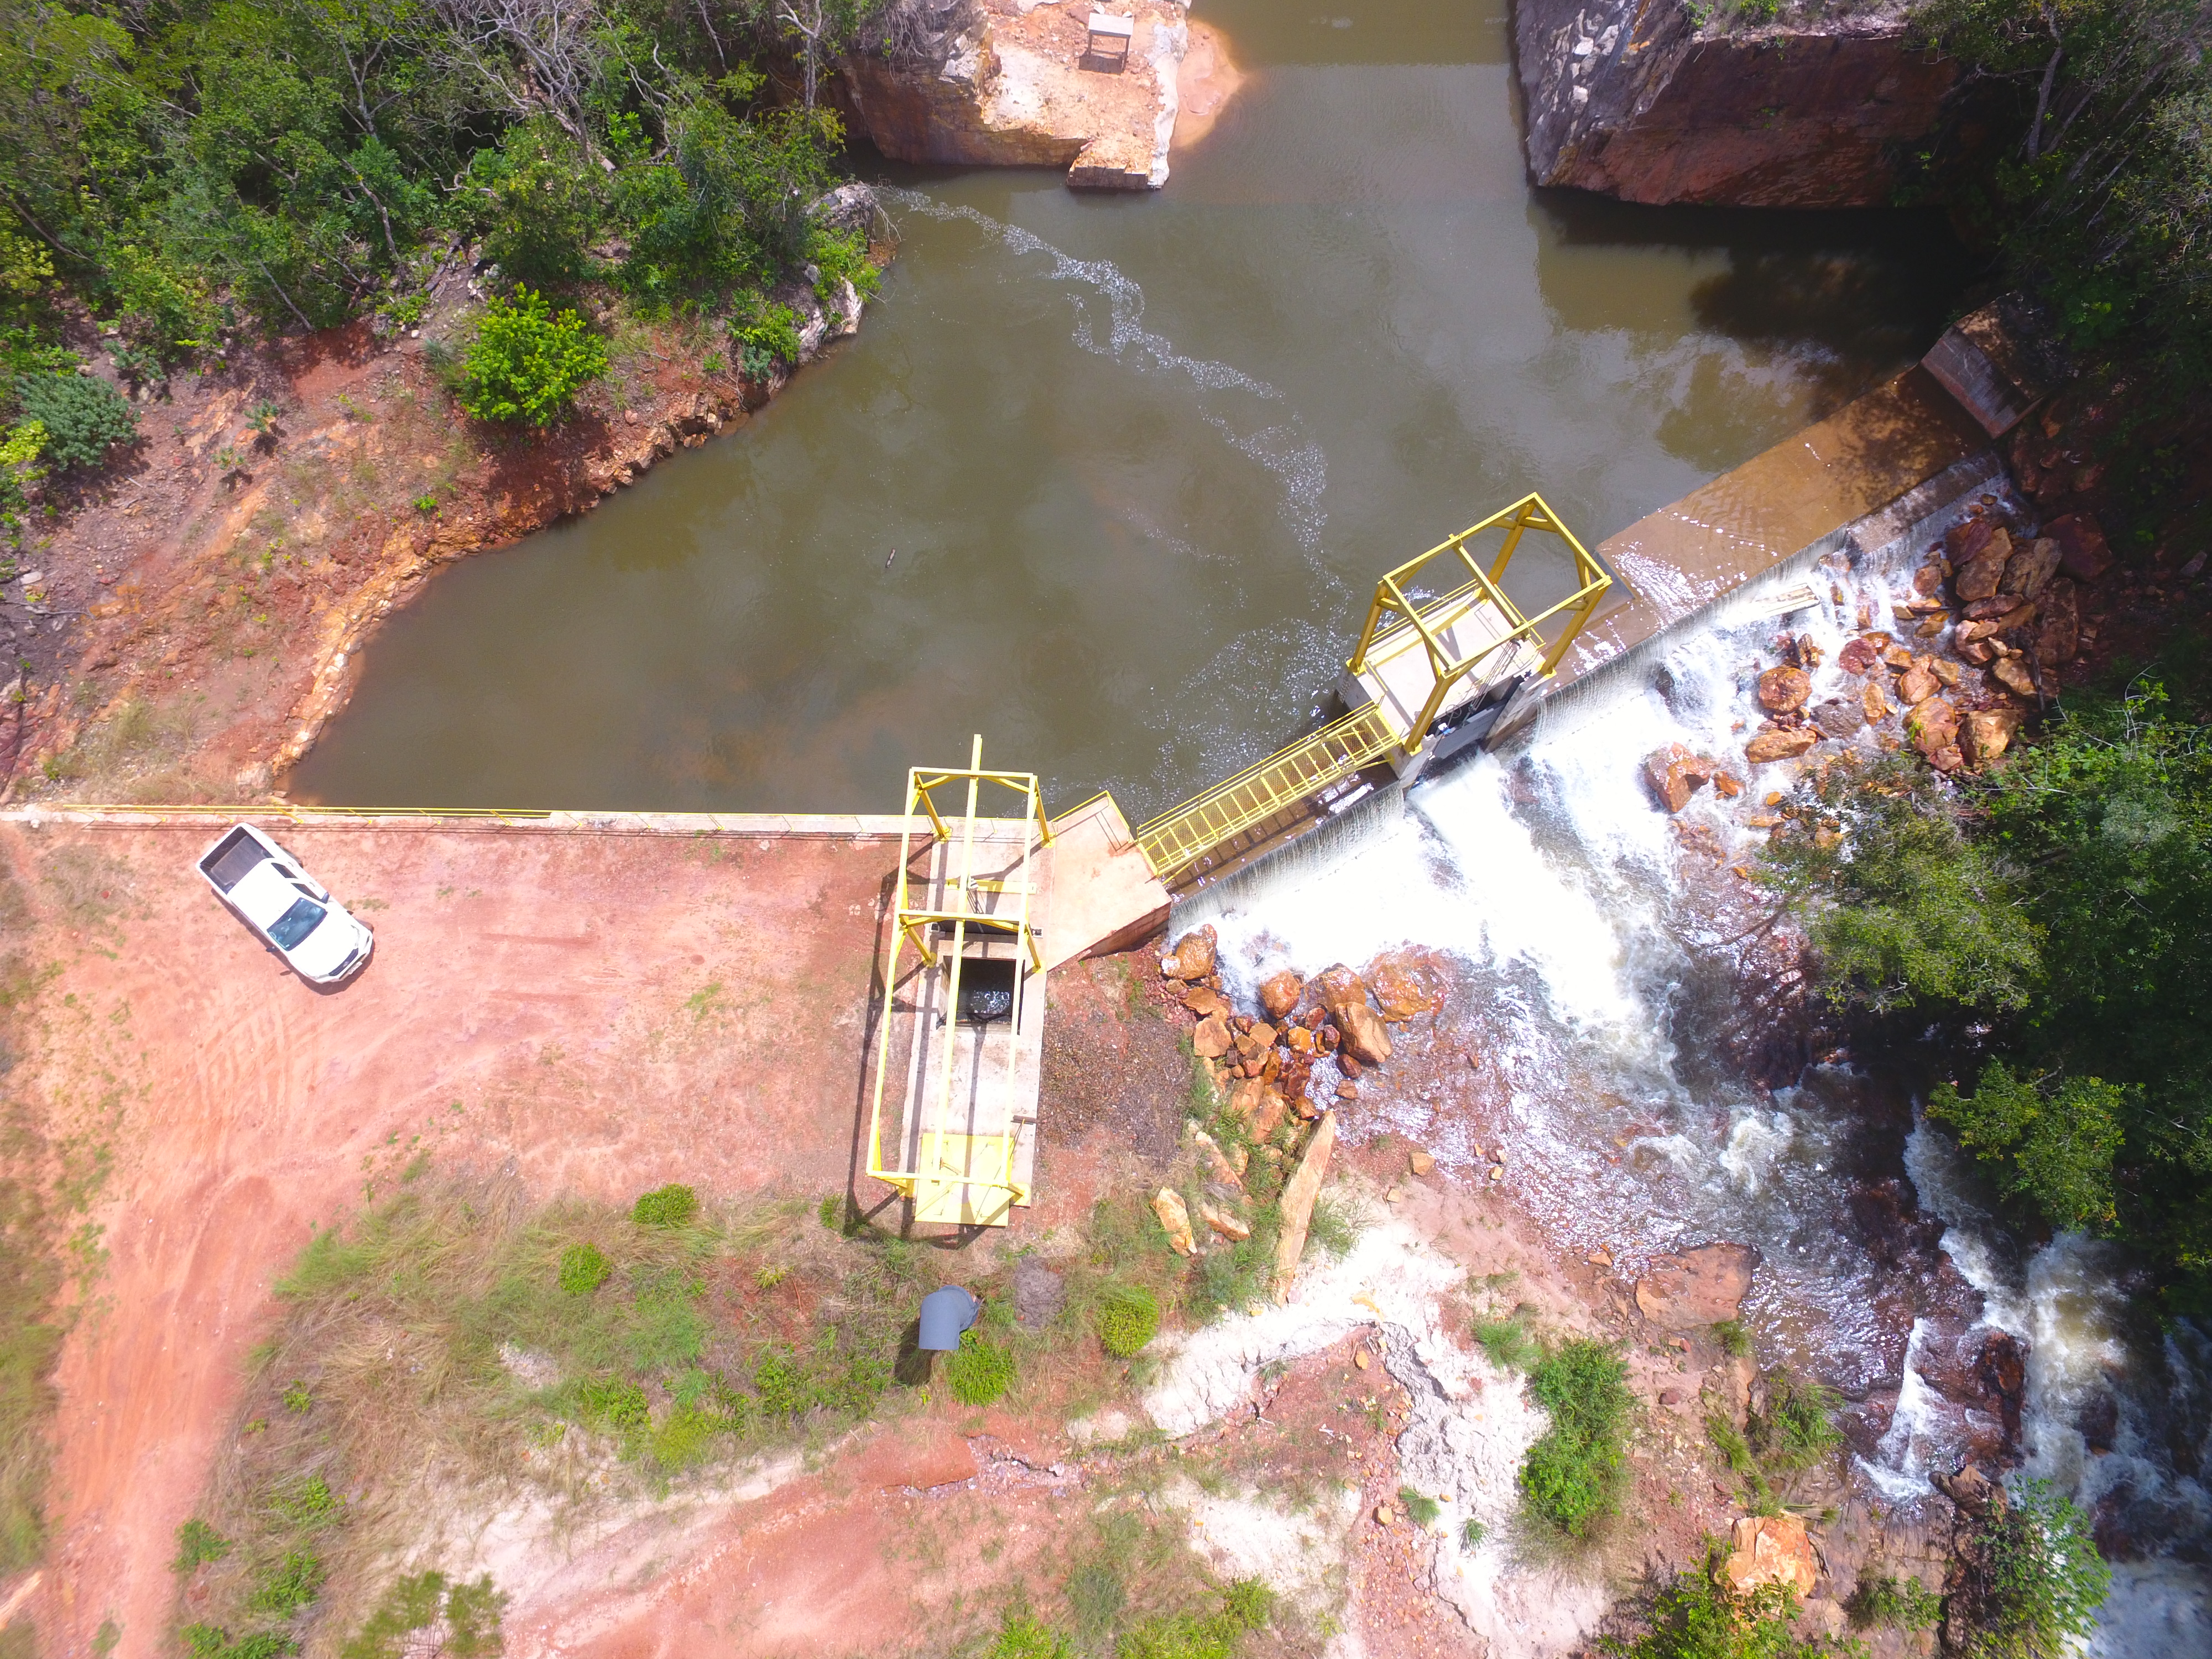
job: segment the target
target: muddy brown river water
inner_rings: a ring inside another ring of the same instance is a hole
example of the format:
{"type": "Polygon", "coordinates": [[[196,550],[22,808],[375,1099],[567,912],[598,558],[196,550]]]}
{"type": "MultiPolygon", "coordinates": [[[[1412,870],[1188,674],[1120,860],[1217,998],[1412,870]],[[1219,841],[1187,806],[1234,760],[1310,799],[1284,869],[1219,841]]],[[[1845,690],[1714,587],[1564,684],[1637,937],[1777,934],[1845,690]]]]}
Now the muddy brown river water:
{"type": "MultiPolygon", "coordinates": [[[[447,571],[371,645],[356,696],[293,776],[295,798],[334,804],[890,811],[908,763],[959,762],[977,730],[997,763],[1038,769],[1060,806],[1105,786],[1140,817],[1267,751],[1297,730],[1355,637],[1374,577],[1529,489],[1540,489],[1590,544],[1780,439],[1924,350],[1972,270],[1938,221],[1914,214],[1816,216],[1646,210],[1526,188],[1503,9],[1373,0],[1312,9],[1230,0],[1204,9],[1250,79],[1158,194],[1079,198],[1053,173],[886,170],[903,243],[860,334],[733,435],[678,456],[589,515],[447,571]]],[[[1552,578],[1528,560],[1516,572],[1538,594],[1552,578]]]]}

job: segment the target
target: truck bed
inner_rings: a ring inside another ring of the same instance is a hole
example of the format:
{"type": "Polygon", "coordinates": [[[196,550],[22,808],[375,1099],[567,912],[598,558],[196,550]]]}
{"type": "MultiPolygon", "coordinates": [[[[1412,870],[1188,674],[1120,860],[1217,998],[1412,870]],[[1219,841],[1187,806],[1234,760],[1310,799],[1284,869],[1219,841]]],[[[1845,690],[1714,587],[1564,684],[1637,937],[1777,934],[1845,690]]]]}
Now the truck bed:
{"type": "Polygon", "coordinates": [[[266,851],[243,827],[234,829],[202,859],[199,865],[205,875],[224,893],[229,893],[247,873],[268,857],[266,851]]]}

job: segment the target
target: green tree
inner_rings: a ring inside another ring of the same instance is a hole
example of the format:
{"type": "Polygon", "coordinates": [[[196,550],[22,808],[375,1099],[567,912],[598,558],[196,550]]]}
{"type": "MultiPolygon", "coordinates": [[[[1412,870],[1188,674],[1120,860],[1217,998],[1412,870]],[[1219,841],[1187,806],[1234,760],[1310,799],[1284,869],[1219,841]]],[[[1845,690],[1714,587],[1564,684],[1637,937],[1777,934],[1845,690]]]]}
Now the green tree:
{"type": "Polygon", "coordinates": [[[549,118],[536,118],[512,128],[497,148],[478,151],[472,161],[467,183],[478,199],[474,210],[483,235],[483,252],[508,279],[542,287],[578,282],[591,273],[592,264],[588,248],[598,234],[609,205],[602,172],[591,164],[584,149],[549,118]]]}
{"type": "Polygon", "coordinates": [[[1976,1075],[1933,1091],[1929,1110],[1990,1168],[2002,1190],[2057,1226],[2106,1234],[2142,1249],[2159,1264],[2171,1304],[2185,1310],[2212,1306],[2212,1210],[2201,1198],[2212,1154],[2212,731],[2173,708],[2164,684],[2147,678],[2119,696],[2076,696],[2046,733],[1984,781],[1953,786],[1912,775],[1909,763],[1800,786],[1798,831],[1769,851],[1767,878],[1803,919],[1834,998],[1876,1017],[1909,1011],[1914,1036],[1936,1017],[1976,1075]]]}
{"type": "Polygon", "coordinates": [[[608,361],[605,343],[588,331],[574,309],[553,313],[542,294],[520,286],[512,301],[491,299],[463,361],[464,386],[459,400],[465,411],[477,418],[548,428],[571,414],[578,391],[605,373],[608,361]]]}
{"type": "Polygon", "coordinates": [[[1929,40],[1963,60],[1984,130],[1994,114],[2004,137],[1952,191],[1989,239],[2003,246],[2017,273],[2051,299],[2075,344],[2102,349],[2135,328],[2157,331],[2163,352],[2195,374],[2212,338],[2212,145],[2206,137],[2212,111],[2212,21],[2201,0],[1924,0],[1915,21],[1929,40]]]}
{"type": "Polygon", "coordinates": [[[2095,1612],[2108,1595],[2112,1577],[2090,1535],[2087,1516],[2046,1480],[2029,1480],[2011,1487],[2007,1504],[1995,1504],[1977,1522],[1961,1559],[1968,1572],[1966,1585],[1954,1598],[1960,1622],[1969,1632],[1964,1650],[1979,1659],[2062,1659],[2095,1628],[2095,1612]]]}
{"type": "Polygon", "coordinates": [[[1800,781],[1795,809],[1808,830],[1773,842],[1762,856],[1761,878],[1805,915],[1830,1000],[1881,1012],[1930,1005],[2002,1009],[2021,1006],[2039,959],[2039,929],[2026,911],[2018,872],[1997,848],[1970,836],[1954,800],[1923,767],[1902,756],[1889,756],[1861,774],[1837,767],[1800,781]]]}

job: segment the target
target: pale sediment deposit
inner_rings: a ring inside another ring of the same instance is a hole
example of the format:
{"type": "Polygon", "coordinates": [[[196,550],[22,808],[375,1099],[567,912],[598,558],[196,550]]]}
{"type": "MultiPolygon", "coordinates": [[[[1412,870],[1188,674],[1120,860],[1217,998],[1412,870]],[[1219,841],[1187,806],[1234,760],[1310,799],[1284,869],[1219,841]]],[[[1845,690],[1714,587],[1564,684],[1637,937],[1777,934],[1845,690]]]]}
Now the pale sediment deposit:
{"type": "Polygon", "coordinates": [[[1093,51],[1089,9],[1074,0],[988,0],[927,54],[904,60],[864,53],[849,62],[842,83],[858,125],[885,155],[902,161],[993,166],[1066,167],[1071,188],[1111,190],[1157,189],[1165,182],[1178,110],[1177,75],[1190,41],[1186,7],[1171,0],[1140,0],[1123,15],[1134,23],[1126,54],[1093,51]]]}

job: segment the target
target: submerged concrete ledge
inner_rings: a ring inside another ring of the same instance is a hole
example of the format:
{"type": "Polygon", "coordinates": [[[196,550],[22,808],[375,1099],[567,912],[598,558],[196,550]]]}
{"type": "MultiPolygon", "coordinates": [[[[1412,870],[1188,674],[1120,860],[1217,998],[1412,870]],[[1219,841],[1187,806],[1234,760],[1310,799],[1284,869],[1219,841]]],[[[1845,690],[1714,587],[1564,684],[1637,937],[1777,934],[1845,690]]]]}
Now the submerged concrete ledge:
{"type": "Polygon", "coordinates": [[[1553,694],[1760,574],[1889,506],[1990,446],[1989,435],[1923,368],[1917,367],[1601,543],[1598,554],[1635,592],[1593,618],[1557,671],[1553,694]]]}

